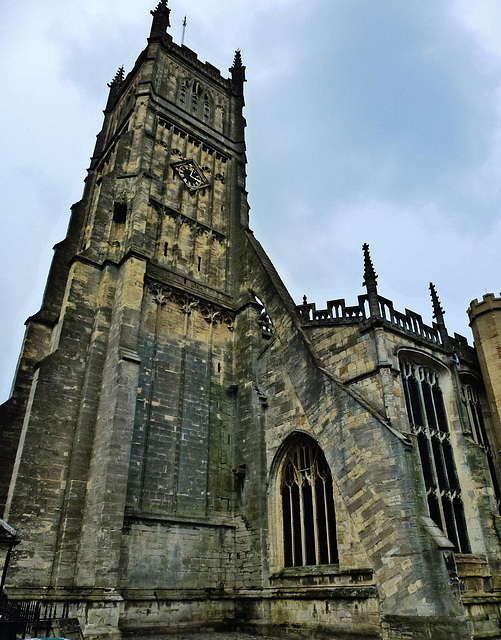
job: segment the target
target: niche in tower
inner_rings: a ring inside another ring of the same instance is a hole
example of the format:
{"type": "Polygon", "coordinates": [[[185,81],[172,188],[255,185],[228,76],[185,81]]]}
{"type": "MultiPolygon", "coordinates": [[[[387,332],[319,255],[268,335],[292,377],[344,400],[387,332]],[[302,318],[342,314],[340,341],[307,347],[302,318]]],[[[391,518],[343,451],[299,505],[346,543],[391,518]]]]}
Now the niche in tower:
{"type": "Polygon", "coordinates": [[[125,202],[115,201],[113,207],[113,222],[118,225],[125,224],[127,217],[127,206],[125,202]]]}
{"type": "Polygon", "coordinates": [[[113,202],[112,218],[112,222],[110,230],[109,244],[114,247],[119,247],[122,242],[125,230],[125,226],[127,219],[127,215],[128,211],[126,202],[123,200],[117,200],[113,202]]]}

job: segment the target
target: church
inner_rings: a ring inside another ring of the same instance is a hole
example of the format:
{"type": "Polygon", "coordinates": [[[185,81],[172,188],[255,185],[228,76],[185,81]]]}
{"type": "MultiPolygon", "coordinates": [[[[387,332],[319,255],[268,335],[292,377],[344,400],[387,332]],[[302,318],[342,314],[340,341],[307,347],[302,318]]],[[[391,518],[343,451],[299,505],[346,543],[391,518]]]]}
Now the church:
{"type": "Polygon", "coordinates": [[[154,10],[148,42],[128,76],[120,68],[113,80],[81,200],[72,207],[67,237],[56,246],[41,309],[26,321],[26,333],[10,398],[1,407],[0,515],[23,539],[14,551],[6,585],[12,599],[67,604],[88,638],[106,640],[198,630],[235,630],[292,638],[402,640],[501,639],[501,474],[501,298],[488,293],[468,309],[475,344],[448,332],[435,286],[429,284],[434,321],[430,326],[413,310],[398,311],[380,291],[368,244],[361,248],[365,291],[351,307],[343,299],[295,304],[249,225],[246,180],[244,97],[245,67],[237,50],[227,78],[188,48],[172,42],[168,1],[161,0],[154,10]]]}

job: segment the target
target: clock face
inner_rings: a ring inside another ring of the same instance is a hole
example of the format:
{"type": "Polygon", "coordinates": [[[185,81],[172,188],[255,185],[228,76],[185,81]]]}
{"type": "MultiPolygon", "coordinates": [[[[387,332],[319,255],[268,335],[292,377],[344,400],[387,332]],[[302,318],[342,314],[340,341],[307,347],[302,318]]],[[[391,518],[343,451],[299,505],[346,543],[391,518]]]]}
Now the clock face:
{"type": "Polygon", "coordinates": [[[207,187],[209,183],[202,170],[198,167],[194,161],[190,160],[186,160],[175,164],[173,167],[188,188],[192,191],[207,187]]]}

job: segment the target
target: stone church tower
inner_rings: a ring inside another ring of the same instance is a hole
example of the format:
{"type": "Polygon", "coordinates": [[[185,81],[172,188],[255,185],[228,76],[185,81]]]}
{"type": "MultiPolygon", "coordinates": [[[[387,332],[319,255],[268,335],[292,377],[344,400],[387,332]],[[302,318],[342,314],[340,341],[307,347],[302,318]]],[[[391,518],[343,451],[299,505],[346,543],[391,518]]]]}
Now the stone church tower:
{"type": "Polygon", "coordinates": [[[416,312],[400,313],[380,294],[368,247],[364,246],[364,293],[353,307],[332,299],[321,311],[306,300],[297,307],[249,227],[243,114],[245,70],[238,50],[227,78],[189,49],[175,44],[168,33],[170,9],[164,0],[155,8],[149,42],[126,78],[121,68],[113,81],[81,201],[73,206],[67,237],[56,247],[41,310],[29,320],[11,397],[0,409],[2,453],[0,496],[4,517],[22,536],[7,580],[11,598],[69,603],[89,639],[202,628],[242,629],[315,638],[449,639],[500,638],[499,613],[501,602],[498,449],[499,406],[487,402],[476,353],[461,336],[448,336],[436,290],[431,286],[435,322],[429,327],[416,312]]]}

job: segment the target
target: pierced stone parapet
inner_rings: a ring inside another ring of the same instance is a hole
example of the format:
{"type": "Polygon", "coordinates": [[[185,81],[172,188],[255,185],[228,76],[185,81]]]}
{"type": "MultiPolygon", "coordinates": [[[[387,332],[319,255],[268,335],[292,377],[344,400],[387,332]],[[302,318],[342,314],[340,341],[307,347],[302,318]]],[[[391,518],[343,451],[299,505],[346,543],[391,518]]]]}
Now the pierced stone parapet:
{"type": "MultiPolygon", "coordinates": [[[[360,323],[377,319],[387,323],[397,329],[427,342],[458,353],[469,359],[473,358],[474,350],[468,343],[467,338],[455,333],[454,337],[448,336],[448,344],[445,344],[437,323],[433,322],[431,326],[423,322],[421,315],[408,309],[403,313],[396,310],[392,301],[381,296],[377,295],[377,315],[370,315],[368,295],[359,295],[358,300],[358,305],[347,306],[344,299],[329,300],[325,309],[316,310],[316,303],[308,303],[305,295],[303,299],[303,304],[296,307],[303,325],[313,325],[318,326],[360,323]]],[[[501,298],[496,301],[501,310],[501,298]]],[[[479,307],[483,303],[477,303],[479,307]]]]}
{"type": "Polygon", "coordinates": [[[296,306],[296,308],[300,315],[301,319],[305,324],[312,323],[335,323],[354,322],[366,319],[368,317],[367,300],[367,295],[362,295],[358,297],[359,305],[347,306],[344,299],[339,299],[327,301],[327,309],[317,310],[315,303],[307,303],[305,296],[303,305],[296,306]]]}

